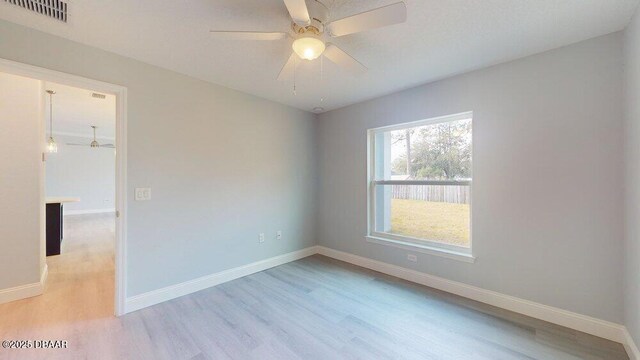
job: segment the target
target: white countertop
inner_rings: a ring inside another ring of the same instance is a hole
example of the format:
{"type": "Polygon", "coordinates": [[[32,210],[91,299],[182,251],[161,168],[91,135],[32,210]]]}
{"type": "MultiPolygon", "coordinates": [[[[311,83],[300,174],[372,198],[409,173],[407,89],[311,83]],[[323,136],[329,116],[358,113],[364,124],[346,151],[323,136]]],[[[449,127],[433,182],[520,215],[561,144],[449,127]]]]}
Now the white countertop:
{"type": "Polygon", "coordinates": [[[46,197],[46,202],[47,204],[60,203],[79,202],[81,198],[75,197],[46,197]]]}

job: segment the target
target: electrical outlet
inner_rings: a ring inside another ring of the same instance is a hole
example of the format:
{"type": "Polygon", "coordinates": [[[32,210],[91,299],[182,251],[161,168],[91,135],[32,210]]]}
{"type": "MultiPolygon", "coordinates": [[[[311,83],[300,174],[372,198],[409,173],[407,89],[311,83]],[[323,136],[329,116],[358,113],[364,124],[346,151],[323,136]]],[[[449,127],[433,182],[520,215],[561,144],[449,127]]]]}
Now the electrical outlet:
{"type": "Polygon", "coordinates": [[[259,242],[262,243],[265,241],[265,235],[264,233],[260,233],[259,236],[259,242]]]}
{"type": "Polygon", "coordinates": [[[151,188],[135,188],[135,194],[134,192],[135,197],[135,201],[143,201],[150,200],[151,198],[151,188]]]}
{"type": "Polygon", "coordinates": [[[412,262],[417,262],[417,256],[413,254],[408,254],[407,257],[408,260],[412,262]]]}
{"type": "Polygon", "coordinates": [[[277,231],[276,235],[276,239],[279,240],[283,239],[282,238],[282,231],[280,230],[278,231],[277,231]]]}

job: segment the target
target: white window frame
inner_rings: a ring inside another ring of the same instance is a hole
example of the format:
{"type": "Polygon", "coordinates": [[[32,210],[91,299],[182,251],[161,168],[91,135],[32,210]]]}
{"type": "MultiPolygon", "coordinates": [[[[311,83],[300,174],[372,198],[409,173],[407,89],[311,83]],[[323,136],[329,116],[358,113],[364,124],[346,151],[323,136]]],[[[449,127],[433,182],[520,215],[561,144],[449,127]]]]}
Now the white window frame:
{"type": "MultiPolygon", "coordinates": [[[[375,180],[376,171],[375,140],[376,135],[385,132],[467,119],[473,119],[473,111],[456,114],[371,129],[367,130],[367,180],[368,222],[366,238],[368,242],[396,247],[407,250],[420,252],[468,262],[475,262],[472,249],[473,244],[472,237],[472,199],[473,191],[472,180],[466,181],[444,180],[375,180]],[[376,187],[385,185],[452,185],[469,186],[470,200],[470,232],[469,247],[451,245],[436,241],[376,231],[375,223],[376,219],[376,187]]],[[[473,130],[472,132],[472,148],[473,146],[473,130]]],[[[473,173],[473,160],[472,162],[472,175],[473,173]]]]}

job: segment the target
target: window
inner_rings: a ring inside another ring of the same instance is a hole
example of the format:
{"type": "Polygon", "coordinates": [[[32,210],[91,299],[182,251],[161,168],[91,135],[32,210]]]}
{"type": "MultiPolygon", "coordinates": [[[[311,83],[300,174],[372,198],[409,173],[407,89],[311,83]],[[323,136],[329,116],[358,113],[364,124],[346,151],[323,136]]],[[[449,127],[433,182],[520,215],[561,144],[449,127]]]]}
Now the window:
{"type": "Polygon", "coordinates": [[[369,240],[375,242],[464,259],[471,259],[471,220],[470,211],[472,176],[472,113],[465,113],[388,127],[369,130],[369,240]]]}

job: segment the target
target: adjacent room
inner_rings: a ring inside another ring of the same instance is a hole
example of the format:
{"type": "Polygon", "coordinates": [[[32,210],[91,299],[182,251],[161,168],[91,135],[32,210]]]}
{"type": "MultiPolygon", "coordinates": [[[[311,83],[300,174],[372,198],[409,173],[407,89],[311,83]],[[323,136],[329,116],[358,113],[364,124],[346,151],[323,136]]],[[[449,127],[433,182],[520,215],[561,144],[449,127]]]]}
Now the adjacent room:
{"type": "Polygon", "coordinates": [[[0,264],[0,359],[612,359],[640,359],[640,0],[259,0],[126,1],[0,0],[0,264]]]}
{"type": "Polygon", "coordinates": [[[98,93],[85,89],[48,82],[42,82],[47,95],[45,99],[45,136],[47,140],[47,148],[45,154],[45,241],[48,281],[57,283],[56,291],[46,292],[34,301],[38,304],[30,307],[31,311],[51,312],[54,308],[46,302],[58,302],[66,307],[71,306],[70,299],[91,303],[95,311],[104,314],[113,314],[115,223],[115,126],[115,96],[98,93]]]}

